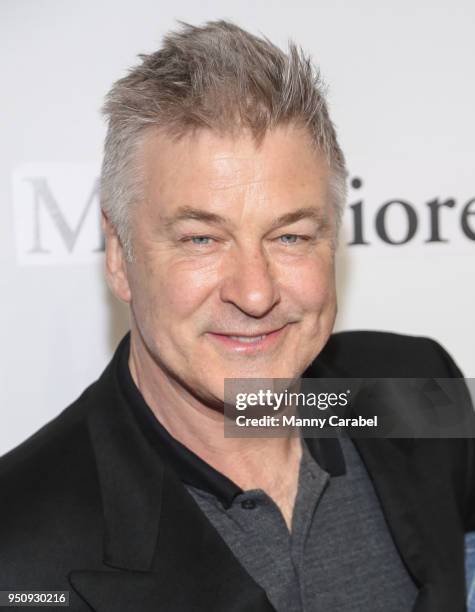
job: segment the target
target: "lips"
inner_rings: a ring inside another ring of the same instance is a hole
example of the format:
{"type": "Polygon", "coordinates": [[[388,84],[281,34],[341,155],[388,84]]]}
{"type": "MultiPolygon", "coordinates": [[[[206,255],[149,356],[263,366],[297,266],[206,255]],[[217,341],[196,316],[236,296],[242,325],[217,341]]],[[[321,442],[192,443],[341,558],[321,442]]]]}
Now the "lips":
{"type": "Polygon", "coordinates": [[[228,337],[233,338],[244,338],[242,339],[251,338],[257,338],[269,335],[278,331],[284,328],[287,324],[278,327],[270,330],[262,331],[260,330],[250,334],[248,330],[242,333],[238,331],[222,332],[209,332],[216,335],[228,337]]]}
{"type": "Polygon", "coordinates": [[[263,335],[253,336],[247,336],[229,335],[228,337],[234,340],[245,343],[250,343],[259,342],[265,338],[268,334],[261,334],[263,335]]]}
{"type": "Polygon", "coordinates": [[[209,335],[213,340],[217,341],[220,346],[231,351],[242,353],[251,353],[264,351],[270,348],[277,343],[287,327],[287,323],[283,326],[273,330],[263,331],[253,334],[246,333],[244,334],[234,331],[230,333],[226,333],[210,332],[209,335]]]}

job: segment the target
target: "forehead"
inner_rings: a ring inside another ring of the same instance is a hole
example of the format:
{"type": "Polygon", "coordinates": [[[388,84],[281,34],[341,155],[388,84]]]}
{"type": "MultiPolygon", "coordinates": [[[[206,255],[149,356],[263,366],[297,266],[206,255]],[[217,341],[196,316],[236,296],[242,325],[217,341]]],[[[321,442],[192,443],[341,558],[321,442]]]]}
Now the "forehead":
{"type": "Polygon", "coordinates": [[[175,140],[161,133],[152,132],[145,139],[141,153],[145,177],[145,202],[152,213],[170,215],[176,207],[190,206],[197,207],[218,213],[224,209],[238,211],[252,203],[255,209],[264,210],[271,205],[274,210],[293,206],[324,206],[327,201],[329,169],[324,155],[315,150],[310,136],[306,130],[292,126],[283,126],[267,132],[261,143],[257,144],[251,134],[244,132],[235,137],[220,135],[208,130],[202,130],[175,140]]]}

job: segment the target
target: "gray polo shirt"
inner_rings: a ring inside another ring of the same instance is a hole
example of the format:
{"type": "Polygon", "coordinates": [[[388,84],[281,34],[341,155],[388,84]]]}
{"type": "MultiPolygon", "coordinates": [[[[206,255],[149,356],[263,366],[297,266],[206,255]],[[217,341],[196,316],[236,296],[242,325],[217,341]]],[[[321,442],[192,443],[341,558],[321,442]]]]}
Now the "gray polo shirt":
{"type": "Polygon", "coordinates": [[[250,575],[263,587],[276,610],[280,612],[326,611],[337,612],[408,612],[413,608],[418,590],[407,572],[396,549],[366,470],[352,442],[347,437],[340,440],[346,464],[346,473],[333,478],[317,464],[304,443],[299,475],[299,483],[290,532],[278,507],[264,491],[258,489],[245,491],[236,496],[229,508],[224,507],[220,500],[212,493],[190,486],[186,487],[250,575]]]}

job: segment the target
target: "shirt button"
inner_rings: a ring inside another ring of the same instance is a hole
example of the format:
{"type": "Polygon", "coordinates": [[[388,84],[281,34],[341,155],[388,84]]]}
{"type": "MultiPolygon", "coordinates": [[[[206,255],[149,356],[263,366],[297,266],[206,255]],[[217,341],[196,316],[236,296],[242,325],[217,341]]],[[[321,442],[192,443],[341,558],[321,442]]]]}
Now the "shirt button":
{"type": "Polygon", "coordinates": [[[250,510],[255,509],[257,504],[256,503],[253,499],[247,499],[241,502],[241,506],[243,509],[250,510]]]}

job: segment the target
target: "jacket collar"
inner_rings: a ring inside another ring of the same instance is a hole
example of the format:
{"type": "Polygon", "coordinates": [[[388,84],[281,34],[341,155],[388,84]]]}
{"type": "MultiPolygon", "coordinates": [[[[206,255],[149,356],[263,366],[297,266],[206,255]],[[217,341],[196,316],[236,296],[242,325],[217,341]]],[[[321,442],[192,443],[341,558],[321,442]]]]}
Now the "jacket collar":
{"type": "Polygon", "coordinates": [[[126,403],[118,383],[117,371],[120,354],[127,339],[127,335],[121,342],[111,362],[96,385],[88,420],[89,432],[95,455],[102,494],[104,517],[104,563],[112,567],[125,568],[138,571],[146,571],[151,567],[157,541],[161,511],[164,467],[143,437],[126,403]]]}

